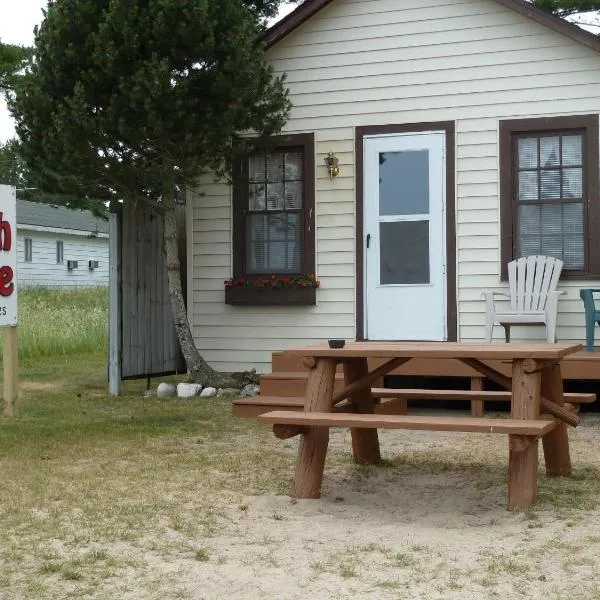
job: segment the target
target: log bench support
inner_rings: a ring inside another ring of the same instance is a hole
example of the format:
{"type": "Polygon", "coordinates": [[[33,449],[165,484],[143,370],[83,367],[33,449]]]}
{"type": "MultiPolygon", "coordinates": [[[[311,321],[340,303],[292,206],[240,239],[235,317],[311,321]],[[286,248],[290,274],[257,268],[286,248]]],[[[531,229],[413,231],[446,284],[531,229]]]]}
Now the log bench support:
{"type": "MultiPolygon", "coordinates": [[[[484,401],[481,399],[472,399],[471,402],[471,415],[474,417],[484,417],[484,401]]],[[[485,378],[481,377],[471,377],[471,391],[484,391],[484,386],[485,378]]]]}
{"type": "MultiPolygon", "coordinates": [[[[520,437],[512,434],[509,437],[509,461],[508,506],[509,510],[521,509],[534,505],[537,495],[538,439],[522,447],[520,437]]],[[[541,377],[540,372],[527,369],[524,360],[513,360],[512,391],[513,396],[511,410],[512,419],[535,419],[539,417],[540,411],[540,395],[541,377]]]]}
{"type": "MultiPolygon", "coordinates": [[[[542,439],[545,460],[546,474],[550,477],[569,476],[572,471],[567,427],[566,423],[559,421],[555,429],[542,439]]],[[[552,365],[541,372],[541,395],[554,403],[558,406],[565,407],[563,389],[563,383],[559,365],[552,365]]]]}
{"type": "MultiPolygon", "coordinates": [[[[301,437],[292,492],[292,496],[298,498],[319,498],[329,438],[329,428],[308,427],[301,437]]],[[[307,384],[305,399],[305,411],[330,411],[330,400],[332,396],[334,387],[337,362],[332,360],[320,360],[310,369],[307,384]]]]}
{"type": "MultiPolygon", "coordinates": [[[[377,429],[363,429],[351,428],[353,456],[356,463],[364,465],[380,463],[381,458],[377,429]]],[[[366,387],[358,388],[348,399],[351,403],[356,414],[374,414],[374,399],[371,393],[370,384],[366,387]]],[[[369,376],[367,358],[363,358],[350,362],[345,362],[343,366],[346,389],[356,382],[363,380],[369,376]]]]}

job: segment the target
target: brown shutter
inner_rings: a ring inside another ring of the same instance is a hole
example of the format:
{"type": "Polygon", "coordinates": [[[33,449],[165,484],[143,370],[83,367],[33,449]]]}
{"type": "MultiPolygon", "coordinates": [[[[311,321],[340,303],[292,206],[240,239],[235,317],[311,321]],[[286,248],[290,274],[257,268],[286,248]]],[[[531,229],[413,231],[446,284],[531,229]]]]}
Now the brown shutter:
{"type": "Polygon", "coordinates": [[[589,124],[586,131],[586,141],[585,154],[587,197],[588,201],[587,208],[587,223],[586,232],[588,239],[588,275],[592,277],[600,277],[600,208],[599,185],[599,119],[597,115],[589,115],[589,124]]]}
{"type": "Polygon", "coordinates": [[[513,162],[512,133],[510,122],[506,121],[500,121],[500,138],[499,142],[500,162],[500,175],[499,179],[500,193],[500,234],[501,250],[500,254],[501,264],[501,279],[508,279],[508,272],[507,265],[513,258],[514,221],[512,192],[513,188],[513,162]]]}

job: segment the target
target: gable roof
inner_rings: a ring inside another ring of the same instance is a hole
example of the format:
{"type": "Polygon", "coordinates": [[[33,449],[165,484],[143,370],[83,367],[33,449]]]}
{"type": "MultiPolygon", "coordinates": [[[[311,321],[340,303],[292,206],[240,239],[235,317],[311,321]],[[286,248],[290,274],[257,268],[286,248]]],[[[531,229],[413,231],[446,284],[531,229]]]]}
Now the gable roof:
{"type": "MultiPolygon", "coordinates": [[[[539,23],[557,31],[600,53],[600,37],[593,34],[563,19],[541,9],[524,0],[494,0],[497,2],[526,16],[539,23]]],[[[305,0],[297,8],[279,21],[266,31],[263,40],[267,48],[274,45],[334,0],[305,0]]]]}
{"type": "Polygon", "coordinates": [[[31,225],[41,227],[49,227],[57,229],[66,229],[84,231],[91,233],[108,233],[108,221],[94,216],[91,212],[83,210],[75,210],[49,204],[39,203],[23,200],[17,200],[17,226],[31,225]]]}

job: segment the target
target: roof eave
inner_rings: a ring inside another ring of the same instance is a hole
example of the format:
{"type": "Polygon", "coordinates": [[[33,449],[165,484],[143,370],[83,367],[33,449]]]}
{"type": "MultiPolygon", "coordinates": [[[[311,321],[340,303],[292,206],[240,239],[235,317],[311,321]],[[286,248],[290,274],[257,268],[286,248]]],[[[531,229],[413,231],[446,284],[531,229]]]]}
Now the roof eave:
{"type": "MultiPolygon", "coordinates": [[[[600,37],[593,34],[563,19],[541,9],[524,0],[495,0],[499,3],[526,16],[539,23],[557,31],[600,53],[600,37]]],[[[327,5],[334,0],[305,0],[302,4],[267,30],[262,39],[266,48],[270,48],[327,5]]]]}
{"type": "Polygon", "coordinates": [[[327,5],[334,0],[306,0],[293,11],[277,22],[266,31],[263,37],[263,41],[266,48],[271,47],[327,5]]]}

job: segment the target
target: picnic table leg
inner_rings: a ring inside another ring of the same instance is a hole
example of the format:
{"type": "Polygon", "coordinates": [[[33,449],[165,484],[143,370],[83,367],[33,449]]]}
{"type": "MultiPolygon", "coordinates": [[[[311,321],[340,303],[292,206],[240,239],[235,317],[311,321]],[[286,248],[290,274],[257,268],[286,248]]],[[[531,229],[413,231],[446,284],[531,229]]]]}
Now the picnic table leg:
{"type": "MultiPolygon", "coordinates": [[[[546,469],[547,475],[551,477],[565,476],[569,476],[572,470],[571,465],[569,442],[566,423],[559,421],[554,429],[542,438],[546,469]]],[[[560,366],[561,365],[557,364],[544,369],[541,376],[541,383],[542,395],[549,400],[560,406],[564,406],[563,387],[563,383],[560,366]]]]}
{"type": "MultiPolygon", "coordinates": [[[[528,444],[522,444],[521,436],[509,435],[509,470],[508,493],[508,509],[513,510],[527,508],[535,503],[537,492],[538,439],[530,439],[528,444]]],[[[514,359],[512,367],[512,418],[519,419],[535,419],[539,418],[541,376],[539,372],[525,372],[525,361],[521,359],[514,359]]]]}
{"type": "MultiPolygon", "coordinates": [[[[368,429],[352,428],[351,431],[354,461],[359,464],[377,464],[381,461],[379,441],[377,429],[368,429]]],[[[347,386],[354,382],[363,378],[369,374],[367,358],[357,358],[344,363],[344,371],[345,385],[347,386]]],[[[353,405],[356,413],[365,414],[374,414],[374,400],[371,394],[370,386],[354,393],[348,399],[353,405]]]]}
{"type": "MultiPolygon", "coordinates": [[[[477,400],[471,400],[471,415],[474,417],[484,417],[485,413],[484,402],[481,398],[477,400]]],[[[484,391],[484,386],[485,378],[475,376],[471,378],[471,391],[484,391]]]]}
{"type": "MultiPolygon", "coordinates": [[[[329,427],[309,427],[301,437],[298,453],[295,475],[291,495],[296,498],[306,498],[315,499],[320,497],[321,487],[329,437],[329,427]]],[[[336,359],[324,358],[319,358],[314,366],[309,372],[305,400],[305,411],[329,412],[331,408],[331,400],[333,393],[337,363],[336,359]]]]}

